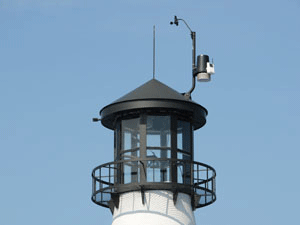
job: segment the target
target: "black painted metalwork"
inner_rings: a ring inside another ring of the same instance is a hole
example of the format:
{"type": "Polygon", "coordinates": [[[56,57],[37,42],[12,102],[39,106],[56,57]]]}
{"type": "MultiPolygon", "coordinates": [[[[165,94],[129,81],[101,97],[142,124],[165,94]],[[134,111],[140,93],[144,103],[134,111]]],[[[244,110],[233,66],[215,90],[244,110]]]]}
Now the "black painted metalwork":
{"type": "Polygon", "coordinates": [[[173,194],[173,200],[176,205],[178,193],[185,193],[191,196],[193,209],[203,207],[213,203],[216,199],[215,181],[216,173],[212,167],[194,160],[193,131],[203,126],[206,122],[207,110],[190,99],[156,80],[153,79],[104,108],[100,111],[101,123],[108,128],[114,130],[114,161],[96,167],[92,173],[93,184],[92,201],[99,205],[110,208],[113,213],[114,208],[118,208],[120,195],[127,192],[138,191],[142,192],[142,202],[144,203],[145,191],[152,190],[170,190],[173,194]]]}
{"type": "Polygon", "coordinates": [[[207,110],[202,106],[193,101],[186,97],[169,87],[155,79],[152,79],[143,85],[134,90],[111,104],[105,107],[100,111],[101,119],[101,123],[106,127],[113,130],[115,127],[115,123],[117,118],[132,117],[133,114],[140,114],[140,110],[147,110],[151,112],[155,112],[156,111],[160,112],[164,111],[173,112],[178,112],[182,114],[186,115],[186,117],[191,117],[191,122],[195,130],[201,128],[206,122],[207,110]]]}
{"type": "Polygon", "coordinates": [[[106,207],[109,207],[109,203],[112,199],[111,195],[120,194],[133,191],[140,191],[143,193],[147,190],[168,190],[172,191],[175,190],[174,195],[174,200],[176,203],[177,193],[185,193],[191,195],[194,200],[192,204],[194,208],[200,208],[212,204],[216,199],[216,192],[215,181],[216,173],[213,168],[205,164],[198,162],[194,162],[182,160],[168,159],[153,159],[151,160],[124,160],[116,162],[112,162],[101,165],[95,168],[92,173],[93,183],[93,188],[92,201],[99,205],[106,207]],[[158,171],[155,172],[155,167],[151,167],[150,165],[155,165],[155,163],[159,165],[163,164],[167,164],[171,167],[176,169],[180,174],[178,178],[177,182],[168,181],[162,182],[151,182],[157,174],[158,171]],[[133,182],[125,184],[117,183],[114,178],[117,176],[123,177],[127,174],[119,172],[118,168],[127,165],[134,167],[138,167],[138,176],[145,175],[147,180],[143,182],[133,182]],[[180,172],[186,166],[190,167],[193,172],[192,174],[193,180],[192,184],[188,184],[184,182],[186,174],[180,172]],[[149,171],[149,169],[154,172],[145,174],[146,169],[149,171]]]}
{"type": "Polygon", "coordinates": [[[170,23],[171,25],[175,24],[177,26],[179,25],[179,21],[183,21],[187,28],[189,29],[192,41],[192,75],[192,86],[190,90],[187,92],[183,94],[189,98],[191,98],[191,94],[195,88],[196,84],[196,77],[195,79],[196,74],[194,72],[196,69],[196,32],[192,31],[190,27],[187,22],[183,19],[178,19],[177,16],[174,16],[174,23],[172,20],[170,23]]]}

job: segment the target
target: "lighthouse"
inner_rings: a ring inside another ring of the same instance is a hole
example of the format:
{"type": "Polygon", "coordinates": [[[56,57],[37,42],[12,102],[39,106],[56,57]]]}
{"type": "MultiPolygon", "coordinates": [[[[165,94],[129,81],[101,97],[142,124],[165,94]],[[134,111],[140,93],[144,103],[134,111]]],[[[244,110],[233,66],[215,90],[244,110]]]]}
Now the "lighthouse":
{"type": "MultiPolygon", "coordinates": [[[[191,93],[195,87],[195,79],[208,81],[215,68],[210,62],[207,55],[200,55],[193,67],[193,87],[188,93],[180,93],[154,78],[122,97],[101,109],[99,119],[94,117],[93,121],[100,121],[103,126],[113,131],[114,135],[113,161],[97,166],[92,172],[92,202],[111,210],[113,219],[112,225],[196,225],[194,210],[212,204],[216,199],[216,173],[213,167],[203,163],[195,161],[194,156],[194,137],[194,132],[204,126],[206,122],[207,110],[202,106],[191,99],[191,93]]],[[[175,17],[174,22],[177,26],[180,19],[175,17]]]]}

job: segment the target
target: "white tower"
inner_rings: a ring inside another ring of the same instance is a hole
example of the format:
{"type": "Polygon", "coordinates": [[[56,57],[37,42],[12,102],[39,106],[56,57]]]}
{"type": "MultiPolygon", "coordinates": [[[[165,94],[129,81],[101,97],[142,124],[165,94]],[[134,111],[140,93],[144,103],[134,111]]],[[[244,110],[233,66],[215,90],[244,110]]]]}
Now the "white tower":
{"type": "MultiPolygon", "coordinates": [[[[197,67],[195,61],[195,32],[190,31],[193,42],[193,86],[189,92],[181,94],[155,79],[154,78],[131,92],[105,107],[100,112],[101,119],[93,118],[95,122],[101,120],[102,125],[114,131],[114,161],[96,167],[92,173],[93,184],[92,201],[101,206],[109,208],[113,215],[113,225],[196,225],[193,211],[197,208],[206,206],[216,201],[215,186],[216,173],[213,168],[205,164],[194,161],[194,155],[193,132],[206,124],[207,109],[191,100],[191,94],[195,87],[196,76],[200,81],[210,81],[210,75],[214,73],[214,67],[209,62],[208,56],[204,55],[198,56],[197,67]]],[[[173,24],[178,25],[179,18],[175,17],[173,24]]]]}

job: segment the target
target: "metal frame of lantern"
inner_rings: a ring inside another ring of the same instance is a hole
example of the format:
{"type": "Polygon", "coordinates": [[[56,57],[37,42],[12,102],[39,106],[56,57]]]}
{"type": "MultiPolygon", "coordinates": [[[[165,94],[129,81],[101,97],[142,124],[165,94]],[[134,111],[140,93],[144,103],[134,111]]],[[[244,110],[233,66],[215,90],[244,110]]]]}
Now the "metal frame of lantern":
{"type": "Polygon", "coordinates": [[[193,161],[193,131],[203,126],[206,122],[207,109],[176,92],[176,96],[172,92],[168,99],[168,87],[154,79],[141,87],[140,86],[139,91],[134,90],[130,94],[103,108],[100,113],[102,118],[101,121],[104,126],[115,131],[115,149],[114,162],[106,163],[95,168],[92,173],[93,184],[92,201],[101,206],[108,207],[113,211],[114,207],[118,208],[120,194],[133,191],[141,191],[142,195],[142,201],[144,204],[144,193],[148,190],[168,190],[173,192],[173,199],[175,204],[176,202],[178,193],[185,193],[191,196],[193,209],[203,207],[212,203],[216,200],[215,183],[216,172],[213,168],[205,164],[193,161]],[[149,148],[146,143],[147,134],[145,126],[141,131],[140,136],[140,146],[122,152],[133,152],[140,148],[140,157],[120,157],[118,150],[121,144],[121,121],[129,119],[138,118],[145,123],[147,116],[169,116],[170,120],[171,146],[167,147],[157,146],[153,147],[156,149],[171,151],[171,157],[161,157],[159,158],[146,156],[149,148]],[[186,153],[177,148],[177,128],[179,120],[188,122],[190,125],[189,131],[190,135],[190,158],[187,160],[177,158],[178,152],[186,153]],[[166,168],[169,168],[168,180],[154,180],[155,173],[153,168],[152,176],[149,172],[151,165],[155,168],[155,164],[164,164],[166,168]],[[123,169],[125,165],[136,169],[130,174],[136,177],[132,182],[126,183],[124,181],[126,174],[123,169]],[[155,97],[147,98],[147,88],[151,90],[151,96],[154,95],[152,89],[160,90],[160,85],[163,85],[162,90],[164,95],[159,94],[155,97]],[[189,171],[189,175],[182,171],[182,174],[177,173],[179,169],[189,171]]]}

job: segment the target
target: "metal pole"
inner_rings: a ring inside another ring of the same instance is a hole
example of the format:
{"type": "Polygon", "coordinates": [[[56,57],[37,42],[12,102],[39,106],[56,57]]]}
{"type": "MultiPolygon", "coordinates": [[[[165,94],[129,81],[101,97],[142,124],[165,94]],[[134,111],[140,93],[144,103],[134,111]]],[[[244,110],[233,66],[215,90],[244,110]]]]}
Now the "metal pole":
{"type": "MultiPolygon", "coordinates": [[[[191,37],[193,41],[193,66],[192,64],[193,74],[194,72],[195,67],[196,69],[196,32],[191,31],[193,32],[191,32],[191,37]]],[[[192,75],[194,76],[194,74],[192,75]]]]}

